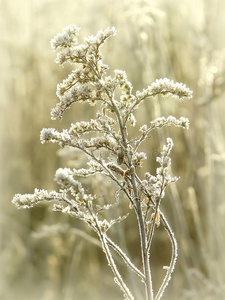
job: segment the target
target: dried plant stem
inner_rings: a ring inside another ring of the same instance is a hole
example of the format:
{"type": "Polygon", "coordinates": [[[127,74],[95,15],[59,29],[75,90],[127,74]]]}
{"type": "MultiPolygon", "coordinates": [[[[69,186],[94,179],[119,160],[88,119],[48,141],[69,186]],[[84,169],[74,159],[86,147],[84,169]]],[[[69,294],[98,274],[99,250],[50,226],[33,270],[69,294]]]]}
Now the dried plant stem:
{"type": "Polygon", "coordinates": [[[166,288],[171,278],[172,273],[174,270],[178,254],[178,248],[177,243],[172,230],[163,213],[161,211],[160,213],[160,217],[163,224],[169,236],[172,246],[172,252],[171,261],[169,267],[167,268],[167,272],[161,285],[159,289],[155,298],[155,300],[159,300],[161,299],[166,288]]]}
{"type": "MultiPolygon", "coordinates": [[[[138,197],[135,176],[133,172],[131,175],[131,180],[133,187],[134,196],[135,202],[135,211],[137,216],[139,227],[140,240],[141,244],[142,260],[145,280],[146,300],[153,300],[153,292],[151,274],[149,255],[147,250],[146,239],[146,235],[143,218],[140,202],[140,200],[138,197]]],[[[112,97],[109,97],[116,114],[119,124],[121,135],[122,133],[122,138],[124,143],[126,155],[130,168],[132,167],[131,158],[129,152],[128,150],[127,152],[127,139],[125,135],[125,129],[124,131],[126,119],[123,125],[123,123],[121,119],[120,114],[116,105],[112,97]]]]}
{"type": "Polygon", "coordinates": [[[153,219],[151,225],[150,231],[148,235],[147,247],[147,251],[150,253],[151,246],[155,230],[155,229],[157,214],[159,214],[159,207],[161,199],[159,198],[156,202],[155,206],[155,210],[153,219]]]}
{"type": "Polygon", "coordinates": [[[126,296],[128,300],[134,300],[134,298],[131,292],[124,282],[122,277],[118,270],[114,261],[111,253],[107,242],[107,238],[105,233],[99,232],[99,236],[101,241],[103,250],[105,254],[109,265],[112,271],[115,276],[115,280],[116,282],[120,287],[126,296]]]}
{"type": "Polygon", "coordinates": [[[154,299],[153,292],[152,281],[151,277],[150,260],[150,256],[147,250],[146,239],[146,235],[143,218],[142,214],[141,207],[139,200],[136,200],[136,212],[138,221],[140,238],[141,245],[142,259],[143,266],[145,278],[145,284],[146,300],[152,300],[154,299]]]}
{"type": "Polygon", "coordinates": [[[132,271],[133,271],[144,281],[145,281],[145,277],[143,273],[136,267],[133,264],[127,256],[121,249],[118,245],[116,245],[106,234],[106,239],[110,247],[114,249],[117,253],[124,261],[128,267],[130,267],[132,271]]]}

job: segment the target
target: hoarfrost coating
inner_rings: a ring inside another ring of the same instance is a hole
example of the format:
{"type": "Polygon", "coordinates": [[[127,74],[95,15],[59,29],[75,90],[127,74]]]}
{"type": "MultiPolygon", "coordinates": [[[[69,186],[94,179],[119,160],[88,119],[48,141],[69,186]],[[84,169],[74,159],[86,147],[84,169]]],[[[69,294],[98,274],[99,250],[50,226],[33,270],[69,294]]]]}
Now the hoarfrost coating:
{"type": "Polygon", "coordinates": [[[111,248],[120,256],[127,267],[140,277],[144,284],[145,300],[157,300],[161,299],[174,269],[177,257],[177,243],[171,228],[161,209],[161,202],[166,200],[166,190],[169,185],[177,181],[178,177],[170,175],[171,159],[171,152],[174,144],[172,138],[167,138],[160,155],[156,157],[157,167],[155,171],[150,171],[143,173],[138,171],[149,158],[141,147],[153,130],[166,126],[171,126],[189,129],[189,121],[186,117],[163,116],[149,121],[149,124],[142,124],[133,138],[132,127],[137,126],[135,114],[140,105],[145,99],[157,96],[170,97],[183,100],[192,98],[192,91],[182,83],[177,83],[166,78],[157,80],[141,91],[133,92],[133,87],[127,76],[125,71],[115,69],[112,76],[107,75],[108,67],[103,61],[101,47],[109,37],[116,35],[115,27],[109,27],[85,39],[83,44],[79,44],[79,28],[73,24],[65,28],[51,40],[51,46],[57,53],[56,63],[63,65],[69,61],[75,68],[62,83],[58,83],[56,94],[59,101],[51,111],[51,119],[61,119],[66,110],[73,104],[86,102],[91,106],[97,106],[95,118],[85,121],[75,122],[71,124],[69,129],[65,129],[60,132],[53,128],[43,128],[40,134],[41,143],[57,143],[61,148],[75,149],[88,158],[80,168],[59,168],[55,174],[55,180],[60,186],[59,192],[35,189],[33,194],[16,194],[12,201],[18,208],[29,208],[39,203],[53,201],[53,209],[77,218],[85,222],[98,236],[109,265],[114,275],[115,279],[125,298],[130,300],[135,299],[133,295],[132,286],[126,284],[118,269],[111,252],[111,248]],[[136,215],[139,232],[142,265],[142,269],[138,269],[119,246],[107,235],[111,227],[127,218],[127,212],[111,220],[105,212],[120,205],[121,198],[126,199],[128,208],[132,209],[136,215]],[[161,284],[156,284],[159,288],[155,296],[153,289],[150,259],[153,237],[161,223],[168,234],[171,243],[172,253],[170,263],[166,270],[166,274],[161,284]],[[104,190],[104,184],[110,184],[114,194],[111,198],[109,193],[105,195],[105,203],[102,203],[102,196],[95,193],[91,194],[86,186],[87,177],[100,176],[108,180],[102,181],[104,190]]]}

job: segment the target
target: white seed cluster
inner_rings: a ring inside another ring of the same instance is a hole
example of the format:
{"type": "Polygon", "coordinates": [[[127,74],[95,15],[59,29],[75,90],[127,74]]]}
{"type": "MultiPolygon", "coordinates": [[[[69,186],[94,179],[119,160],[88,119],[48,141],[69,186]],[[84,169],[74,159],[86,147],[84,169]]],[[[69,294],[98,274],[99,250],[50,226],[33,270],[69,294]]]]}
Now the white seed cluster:
{"type": "Polygon", "coordinates": [[[32,207],[36,204],[43,201],[48,201],[55,200],[55,201],[63,199],[64,195],[65,197],[65,192],[63,192],[63,191],[59,193],[55,191],[48,192],[48,191],[41,189],[35,189],[33,194],[16,194],[13,199],[12,202],[14,204],[19,208],[28,208],[32,207]]]}
{"type": "Polygon", "coordinates": [[[164,117],[160,117],[150,122],[150,125],[151,129],[158,128],[165,126],[173,126],[171,125],[178,127],[182,127],[184,129],[189,129],[189,119],[187,118],[181,117],[178,119],[172,116],[170,116],[166,118],[164,117]]]}
{"type": "Polygon", "coordinates": [[[77,45],[78,41],[77,37],[78,37],[80,29],[74,24],[72,24],[67,27],[63,29],[61,33],[57,34],[51,41],[51,46],[54,51],[59,48],[61,49],[77,45]]]}
{"type": "Polygon", "coordinates": [[[161,152],[161,156],[156,158],[156,160],[160,165],[161,166],[157,168],[156,172],[156,176],[151,175],[148,171],[145,175],[145,180],[142,181],[142,183],[146,188],[150,194],[152,198],[156,201],[158,199],[163,199],[165,195],[165,190],[168,185],[172,183],[177,181],[179,179],[176,177],[171,177],[168,167],[169,167],[171,163],[171,159],[169,156],[171,152],[173,146],[173,142],[171,138],[167,138],[167,144],[163,146],[163,151],[161,152]]]}
{"type": "Polygon", "coordinates": [[[172,80],[167,79],[169,78],[166,78],[162,79],[158,79],[145,89],[141,90],[143,92],[137,91],[136,96],[138,99],[138,101],[141,101],[148,97],[159,95],[166,96],[172,96],[176,98],[183,99],[191,99],[192,97],[192,91],[188,88],[187,88],[185,84],[176,82],[176,83],[172,80]]]}
{"type": "Polygon", "coordinates": [[[77,65],[77,69],[72,72],[64,81],[57,86],[57,95],[60,100],[56,107],[52,109],[51,114],[52,119],[60,119],[65,111],[70,107],[72,103],[86,101],[91,105],[95,105],[97,100],[105,100],[106,97],[104,85],[104,81],[99,80],[105,73],[108,68],[109,67],[102,62],[103,57],[100,51],[101,47],[109,37],[115,35],[116,31],[114,27],[109,27],[104,31],[100,30],[96,36],[90,36],[84,40],[84,44],[78,45],[79,28],[73,24],[63,29],[62,33],[56,35],[56,36],[51,42],[52,48],[59,51],[57,55],[56,62],[62,65],[67,62],[77,65]]]}

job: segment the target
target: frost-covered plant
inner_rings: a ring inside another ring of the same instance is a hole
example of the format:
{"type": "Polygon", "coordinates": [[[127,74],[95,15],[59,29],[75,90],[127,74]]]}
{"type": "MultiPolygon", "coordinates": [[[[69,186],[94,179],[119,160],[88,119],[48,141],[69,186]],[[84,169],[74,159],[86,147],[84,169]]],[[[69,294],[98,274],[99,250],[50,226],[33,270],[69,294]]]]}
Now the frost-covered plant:
{"type": "Polygon", "coordinates": [[[114,275],[115,281],[123,292],[125,299],[134,299],[131,290],[125,283],[119,271],[111,253],[111,249],[118,253],[126,265],[140,277],[145,287],[146,300],[161,299],[175,266],[177,255],[177,244],[172,230],[160,208],[161,201],[165,196],[165,191],[168,185],[177,181],[178,177],[171,177],[169,170],[171,162],[170,154],[173,146],[172,138],[168,138],[160,156],[156,159],[159,165],[154,176],[148,171],[141,179],[138,169],[147,158],[147,154],[138,150],[153,129],[172,125],[188,129],[189,125],[189,120],[183,117],[178,119],[171,116],[158,118],[140,127],[138,135],[134,138],[130,138],[128,132],[132,126],[136,126],[135,112],[141,103],[148,98],[159,95],[166,96],[171,96],[178,99],[188,99],[192,98],[192,92],[183,83],[176,83],[166,78],[157,80],[145,89],[134,94],[132,90],[132,85],[127,78],[126,73],[120,70],[115,70],[113,76],[107,76],[108,66],[103,63],[103,56],[100,51],[101,47],[109,37],[116,34],[115,27],[108,28],[104,31],[100,30],[95,36],[89,36],[82,45],[78,43],[79,28],[75,25],[69,25],[51,41],[52,49],[58,51],[56,62],[62,65],[69,61],[76,69],[61,83],[57,87],[58,104],[51,110],[51,119],[61,119],[65,111],[75,102],[88,102],[91,106],[98,105],[96,118],[71,124],[70,128],[59,132],[53,128],[44,128],[41,132],[40,138],[42,143],[52,142],[58,143],[61,148],[67,146],[78,149],[86,155],[89,160],[86,168],[77,169],[61,168],[56,171],[55,179],[61,187],[58,192],[35,189],[33,194],[15,195],[12,202],[19,208],[29,208],[43,201],[55,201],[53,210],[63,212],[80,219],[87,223],[98,235],[109,265],[114,275]],[[109,238],[108,231],[114,224],[125,219],[127,215],[120,216],[116,219],[112,220],[105,219],[101,213],[119,204],[121,197],[125,197],[130,207],[136,214],[139,229],[143,270],[139,270],[131,261],[121,248],[109,238]],[[166,274],[156,295],[153,292],[150,259],[151,246],[154,234],[161,222],[168,234],[172,245],[172,254],[170,265],[165,267],[166,274]],[[110,202],[101,206],[98,201],[98,195],[90,194],[86,191],[78,177],[93,176],[100,173],[118,186],[114,203],[110,202]]]}

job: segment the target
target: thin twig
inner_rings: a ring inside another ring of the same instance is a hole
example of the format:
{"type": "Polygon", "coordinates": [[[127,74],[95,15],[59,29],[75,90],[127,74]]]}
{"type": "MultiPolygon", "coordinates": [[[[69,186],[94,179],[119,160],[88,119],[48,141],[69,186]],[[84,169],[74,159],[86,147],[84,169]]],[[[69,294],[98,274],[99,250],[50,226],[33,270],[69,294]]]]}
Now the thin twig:
{"type": "Polygon", "coordinates": [[[136,267],[133,264],[127,256],[121,249],[118,245],[116,245],[106,234],[106,239],[110,247],[112,247],[117,253],[131,269],[140,277],[141,277],[142,280],[145,281],[145,277],[143,273],[136,267]]]}
{"type": "Polygon", "coordinates": [[[170,264],[168,268],[167,267],[167,272],[161,285],[159,289],[155,298],[155,300],[159,300],[161,299],[166,288],[171,278],[171,275],[174,270],[178,254],[178,248],[176,240],[173,232],[163,213],[161,212],[160,211],[160,216],[163,224],[169,236],[172,246],[172,254],[170,264]]]}
{"type": "Polygon", "coordinates": [[[109,249],[108,244],[106,237],[106,234],[99,232],[99,236],[102,244],[102,247],[104,251],[110,267],[112,270],[115,276],[116,282],[118,284],[125,294],[128,300],[134,300],[134,298],[131,292],[124,282],[122,277],[117,268],[115,262],[109,249]]]}

